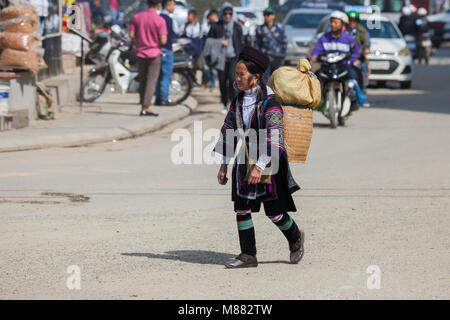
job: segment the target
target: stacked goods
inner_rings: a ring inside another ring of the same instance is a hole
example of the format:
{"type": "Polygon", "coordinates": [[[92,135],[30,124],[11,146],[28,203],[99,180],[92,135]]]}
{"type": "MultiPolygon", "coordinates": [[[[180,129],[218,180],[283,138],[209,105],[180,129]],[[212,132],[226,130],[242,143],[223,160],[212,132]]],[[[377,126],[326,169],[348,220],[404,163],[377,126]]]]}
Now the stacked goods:
{"type": "Polygon", "coordinates": [[[40,42],[38,32],[38,19],[36,11],[25,2],[16,2],[16,3],[0,11],[0,29],[5,30],[0,33],[0,67],[23,69],[27,69],[34,73],[43,68],[47,67],[43,58],[43,51],[40,42]]]}
{"type": "Polygon", "coordinates": [[[310,72],[311,66],[308,60],[302,58],[297,65],[297,69],[289,67],[281,67],[274,72],[269,80],[268,84],[277,95],[279,100],[283,107],[285,136],[285,145],[288,152],[288,157],[290,162],[305,162],[307,157],[312,138],[313,124],[313,113],[312,109],[319,105],[321,98],[321,90],[320,83],[316,76],[310,72]]]}

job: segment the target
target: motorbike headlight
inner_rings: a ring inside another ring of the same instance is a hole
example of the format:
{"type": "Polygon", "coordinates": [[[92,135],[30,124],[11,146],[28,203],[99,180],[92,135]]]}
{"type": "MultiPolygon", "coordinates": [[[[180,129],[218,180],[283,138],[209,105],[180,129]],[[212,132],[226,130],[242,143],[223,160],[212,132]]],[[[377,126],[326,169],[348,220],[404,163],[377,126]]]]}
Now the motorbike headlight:
{"type": "Polygon", "coordinates": [[[404,48],[397,53],[398,56],[409,56],[410,54],[410,50],[406,47],[404,48]]]}

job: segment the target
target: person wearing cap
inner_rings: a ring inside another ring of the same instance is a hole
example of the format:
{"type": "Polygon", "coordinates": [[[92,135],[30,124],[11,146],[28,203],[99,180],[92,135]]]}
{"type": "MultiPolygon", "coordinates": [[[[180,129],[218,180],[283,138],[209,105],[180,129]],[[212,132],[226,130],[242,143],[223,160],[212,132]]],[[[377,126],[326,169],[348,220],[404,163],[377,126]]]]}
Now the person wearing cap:
{"type": "Polygon", "coordinates": [[[228,105],[232,100],[235,94],[233,85],[235,80],[235,68],[239,52],[243,49],[243,34],[241,26],[237,22],[233,21],[233,7],[229,4],[225,4],[222,8],[221,15],[219,22],[211,25],[211,28],[208,34],[208,38],[218,39],[222,39],[222,45],[226,50],[225,67],[223,71],[219,69],[219,81],[221,97],[221,101],[223,105],[222,113],[228,113],[228,105]]]}
{"type": "MultiPolygon", "coordinates": [[[[344,32],[344,25],[348,22],[348,18],[346,14],[340,11],[333,11],[330,16],[330,25],[331,31],[324,34],[319,38],[311,55],[311,62],[318,62],[319,57],[323,57],[328,52],[337,52],[345,54],[350,54],[350,58],[341,62],[342,66],[347,66],[350,77],[359,83],[361,80],[361,73],[358,69],[361,63],[359,59],[361,55],[361,51],[357,42],[354,37],[344,32]]],[[[356,97],[354,97],[355,101],[356,97]]]]}
{"type": "MultiPolygon", "coordinates": [[[[367,65],[367,57],[370,52],[370,42],[369,38],[368,33],[365,27],[360,24],[360,16],[359,12],[355,11],[349,11],[347,14],[349,22],[348,23],[347,33],[353,36],[356,40],[361,51],[361,55],[359,59],[361,63],[360,68],[361,66],[362,75],[361,79],[358,81],[359,85],[363,91],[366,91],[366,85],[365,85],[368,72],[367,65]]],[[[370,106],[367,102],[366,106],[370,106]]]]}
{"type": "Polygon", "coordinates": [[[228,268],[245,268],[257,266],[255,232],[252,219],[252,213],[259,212],[262,204],[266,215],[281,231],[287,240],[290,253],[290,263],[297,264],[304,255],[304,232],[300,230],[294,220],[288,213],[297,211],[292,195],[296,191],[300,189],[293,177],[290,169],[284,139],[283,110],[271,88],[266,86],[263,76],[270,64],[270,60],[263,52],[251,47],[245,47],[239,55],[236,67],[236,81],[235,85],[238,92],[231,105],[224,121],[219,140],[213,151],[222,155],[223,159],[217,178],[220,185],[224,185],[228,182],[227,175],[229,159],[233,158],[239,140],[248,134],[248,138],[244,140],[243,146],[237,154],[232,171],[232,199],[235,211],[241,252],[236,258],[232,259],[224,265],[228,268]]]}
{"type": "Polygon", "coordinates": [[[281,24],[275,22],[275,11],[271,8],[267,8],[264,12],[264,17],[265,23],[257,28],[255,37],[256,39],[255,44],[256,48],[266,54],[270,59],[270,65],[264,76],[266,82],[272,73],[282,65],[286,56],[288,41],[283,28],[281,24]]]}

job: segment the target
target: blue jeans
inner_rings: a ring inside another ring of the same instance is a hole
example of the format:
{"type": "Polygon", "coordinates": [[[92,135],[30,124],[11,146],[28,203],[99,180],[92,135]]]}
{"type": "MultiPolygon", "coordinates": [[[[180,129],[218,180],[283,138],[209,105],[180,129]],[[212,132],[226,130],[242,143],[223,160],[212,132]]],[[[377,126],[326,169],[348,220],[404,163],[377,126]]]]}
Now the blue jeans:
{"type": "Polygon", "coordinates": [[[363,87],[361,89],[364,91],[366,91],[366,80],[368,72],[368,67],[366,62],[361,62],[361,69],[363,80],[362,78],[362,83],[363,87]]]}
{"type": "Polygon", "coordinates": [[[160,74],[158,80],[156,88],[156,92],[155,96],[157,100],[168,100],[171,81],[173,72],[174,60],[174,55],[172,50],[163,49],[162,61],[160,74]]]}
{"type": "Polygon", "coordinates": [[[204,84],[209,84],[209,87],[213,88],[215,87],[216,79],[218,75],[217,70],[207,65],[207,64],[204,57],[203,58],[203,66],[204,70],[202,82],[204,84]]]}

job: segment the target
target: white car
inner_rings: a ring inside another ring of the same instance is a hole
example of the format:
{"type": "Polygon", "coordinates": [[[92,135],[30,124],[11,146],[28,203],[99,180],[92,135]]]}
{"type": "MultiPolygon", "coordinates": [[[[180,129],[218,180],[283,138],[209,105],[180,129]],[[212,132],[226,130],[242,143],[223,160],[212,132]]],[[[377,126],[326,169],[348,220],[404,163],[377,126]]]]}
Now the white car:
{"type": "Polygon", "coordinates": [[[427,19],[434,32],[437,33],[438,29],[440,34],[432,34],[433,38],[436,38],[437,41],[449,41],[450,39],[450,8],[446,11],[438,14],[428,16],[427,19]]]}
{"type": "Polygon", "coordinates": [[[381,82],[390,81],[399,82],[402,88],[409,89],[411,86],[414,73],[414,64],[413,57],[402,34],[395,23],[392,22],[389,18],[380,16],[379,27],[371,28],[368,22],[369,15],[361,14],[361,23],[368,29],[371,45],[371,51],[368,57],[370,68],[369,80],[373,80],[381,82]]]}
{"type": "MultiPolygon", "coordinates": [[[[399,82],[402,88],[407,89],[411,87],[414,74],[414,64],[412,55],[402,34],[395,23],[385,16],[380,16],[379,22],[379,26],[371,27],[373,21],[367,21],[370,15],[364,14],[360,14],[360,23],[367,29],[371,44],[371,51],[368,56],[370,71],[369,80],[376,81],[379,83],[384,83],[387,81],[399,82]]],[[[310,53],[314,47],[318,38],[325,32],[329,32],[329,17],[325,17],[320,24],[316,34],[310,46],[310,53]]]]}
{"type": "Polygon", "coordinates": [[[283,22],[283,25],[288,42],[287,52],[285,60],[286,64],[291,65],[296,65],[299,59],[307,57],[309,52],[309,45],[315,34],[317,27],[322,19],[334,10],[327,9],[299,8],[301,9],[292,9],[285,18],[283,22]]]}

